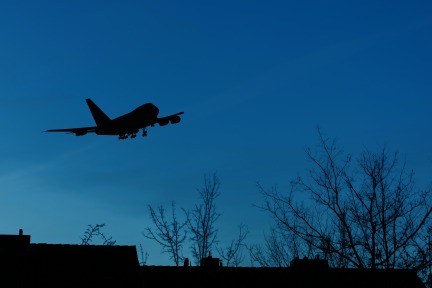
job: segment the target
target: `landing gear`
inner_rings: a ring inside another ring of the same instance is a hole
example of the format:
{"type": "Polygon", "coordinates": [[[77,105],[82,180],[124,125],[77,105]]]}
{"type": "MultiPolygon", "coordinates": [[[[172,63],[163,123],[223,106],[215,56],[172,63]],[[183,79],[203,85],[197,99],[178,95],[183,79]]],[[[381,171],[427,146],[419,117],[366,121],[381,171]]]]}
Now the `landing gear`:
{"type": "MultiPolygon", "coordinates": [[[[131,139],[136,138],[137,134],[140,131],[138,130],[134,130],[133,132],[120,134],[119,135],[118,139],[122,140],[126,139],[130,136],[131,139]]],[[[147,131],[143,130],[143,136],[146,136],[147,135],[147,131]]]]}
{"type": "Polygon", "coordinates": [[[147,136],[147,132],[144,128],[142,134],[143,137],[147,136]]]}

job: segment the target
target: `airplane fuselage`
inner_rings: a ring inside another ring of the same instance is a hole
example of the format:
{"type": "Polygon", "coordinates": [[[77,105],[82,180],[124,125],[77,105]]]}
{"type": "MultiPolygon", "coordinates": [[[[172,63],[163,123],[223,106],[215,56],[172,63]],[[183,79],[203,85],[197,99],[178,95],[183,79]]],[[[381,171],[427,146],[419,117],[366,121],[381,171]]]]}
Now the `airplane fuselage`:
{"type": "Polygon", "coordinates": [[[143,129],[146,127],[154,125],[156,120],[159,113],[159,109],[154,105],[150,103],[145,104],[140,106],[132,111],[128,113],[113,119],[104,123],[100,123],[96,128],[96,135],[126,135],[130,134],[132,135],[138,133],[139,129],[143,129]]]}
{"type": "Polygon", "coordinates": [[[52,129],[46,130],[46,132],[61,132],[72,133],[78,136],[82,136],[88,133],[94,133],[98,135],[118,135],[120,139],[125,139],[129,137],[134,138],[141,128],[142,130],[142,135],[146,137],[147,133],[146,128],[150,126],[153,127],[156,123],[160,126],[164,126],[170,123],[173,124],[179,123],[181,120],[180,115],[185,112],[180,112],[163,117],[158,118],[159,110],[156,106],[151,103],[147,103],[142,105],[128,113],[113,119],[109,118],[91,99],[87,98],[86,101],[93,117],[96,123],[96,126],[92,126],[72,128],[52,129]]]}

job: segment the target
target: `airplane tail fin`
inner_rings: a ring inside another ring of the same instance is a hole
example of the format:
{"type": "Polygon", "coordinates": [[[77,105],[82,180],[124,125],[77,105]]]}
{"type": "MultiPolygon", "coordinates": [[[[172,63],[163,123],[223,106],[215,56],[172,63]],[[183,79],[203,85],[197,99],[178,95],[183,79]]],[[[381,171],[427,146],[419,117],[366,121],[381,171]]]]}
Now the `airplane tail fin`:
{"type": "Polygon", "coordinates": [[[102,125],[112,120],[95,104],[92,100],[88,98],[86,101],[96,124],[97,126],[102,125]]]}

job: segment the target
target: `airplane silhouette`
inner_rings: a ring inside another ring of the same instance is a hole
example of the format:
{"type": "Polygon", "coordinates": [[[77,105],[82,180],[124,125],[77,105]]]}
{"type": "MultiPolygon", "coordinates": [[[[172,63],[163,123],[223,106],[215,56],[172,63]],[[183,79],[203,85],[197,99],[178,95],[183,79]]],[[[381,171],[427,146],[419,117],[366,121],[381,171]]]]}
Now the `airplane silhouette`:
{"type": "Polygon", "coordinates": [[[87,98],[86,101],[92,115],[97,126],[72,128],[56,129],[49,129],[44,132],[61,132],[72,133],[78,136],[82,136],[88,133],[96,133],[96,135],[118,135],[119,139],[135,138],[140,129],[142,129],[142,136],[147,136],[147,127],[149,126],[153,127],[156,123],[160,126],[164,126],[170,123],[173,124],[179,123],[182,119],[178,116],[185,112],[180,112],[164,117],[158,118],[159,109],[151,103],[147,103],[142,105],[128,113],[113,119],[109,118],[91,99],[87,98]]]}

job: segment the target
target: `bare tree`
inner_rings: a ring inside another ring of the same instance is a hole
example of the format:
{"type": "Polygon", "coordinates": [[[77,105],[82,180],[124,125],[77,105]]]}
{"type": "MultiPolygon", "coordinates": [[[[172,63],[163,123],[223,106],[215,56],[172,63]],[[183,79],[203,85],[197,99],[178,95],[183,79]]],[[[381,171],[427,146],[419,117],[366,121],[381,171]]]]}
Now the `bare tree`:
{"type": "Polygon", "coordinates": [[[290,265],[290,261],[301,255],[305,257],[312,257],[310,246],[293,233],[292,232],[281,227],[270,227],[270,235],[264,235],[264,248],[260,245],[252,245],[247,247],[252,264],[256,263],[261,267],[287,267],[290,265]]]}
{"type": "Polygon", "coordinates": [[[149,254],[147,253],[149,252],[144,252],[144,251],[141,244],[139,245],[140,247],[140,252],[141,258],[140,265],[142,266],[146,266],[149,254]]]}
{"type": "Polygon", "coordinates": [[[202,259],[210,255],[211,255],[211,250],[217,243],[217,233],[218,231],[215,227],[215,223],[221,215],[216,210],[215,200],[220,195],[219,191],[220,181],[215,172],[213,175],[206,175],[204,178],[204,186],[198,190],[202,203],[198,205],[190,212],[186,212],[188,216],[188,227],[191,234],[191,238],[192,244],[191,248],[192,254],[197,263],[201,266],[202,259]]]}
{"type": "Polygon", "coordinates": [[[216,248],[220,256],[225,262],[225,266],[230,267],[238,267],[244,259],[242,251],[245,246],[244,241],[247,236],[248,232],[247,227],[242,223],[239,227],[239,233],[237,239],[231,241],[229,246],[224,249],[220,248],[216,248]]]}
{"type": "Polygon", "coordinates": [[[187,219],[183,223],[179,222],[176,216],[175,206],[175,202],[172,200],[171,205],[172,212],[171,217],[171,223],[166,219],[165,210],[162,206],[159,207],[157,212],[149,205],[149,210],[151,219],[155,227],[155,232],[150,228],[146,228],[142,235],[148,239],[155,240],[162,248],[162,252],[170,254],[170,259],[174,261],[175,265],[178,267],[183,260],[182,251],[183,245],[187,237],[187,219]]]}
{"type": "Polygon", "coordinates": [[[203,188],[197,189],[199,193],[200,204],[196,205],[192,211],[183,209],[186,219],[183,223],[179,223],[177,219],[174,206],[174,202],[172,202],[172,220],[170,223],[166,220],[165,213],[165,209],[160,206],[156,212],[150,205],[149,208],[151,219],[156,229],[155,233],[151,228],[146,228],[142,235],[147,238],[155,241],[162,246],[163,253],[169,253],[171,259],[175,262],[176,266],[180,265],[181,261],[186,261],[183,263],[189,263],[189,260],[182,256],[182,249],[188,235],[190,235],[189,241],[192,255],[197,265],[202,265],[202,259],[211,255],[211,250],[215,249],[226,262],[225,266],[239,266],[243,259],[242,249],[246,247],[243,242],[248,233],[247,229],[245,225],[240,225],[238,238],[232,241],[225,250],[217,247],[217,230],[214,225],[221,215],[216,210],[215,200],[219,195],[220,181],[216,173],[205,175],[203,188]]]}
{"type": "Polygon", "coordinates": [[[406,169],[405,163],[399,164],[398,153],[389,153],[386,147],[375,153],[365,150],[356,161],[337,147],[335,140],[329,141],[318,129],[319,139],[319,153],[314,153],[310,148],[306,148],[306,153],[313,166],[306,177],[298,177],[292,181],[291,191],[286,195],[280,192],[276,187],[267,190],[258,184],[258,188],[264,197],[265,203],[260,207],[270,215],[280,231],[292,233],[301,240],[302,245],[310,245],[312,253],[323,256],[334,267],[377,268],[408,268],[420,270],[430,266],[430,258],[421,256],[426,252],[428,242],[422,236],[431,222],[432,205],[431,200],[432,192],[431,187],[421,191],[414,190],[414,173],[406,169]]]}
{"type": "Polygon", "coordinates": [[[111,237],[107,237],[104,232],[100,230],[106,225],[104,224],[97,224],[93,226],[92,225],[88,225],[83,237],[80,237],[82,241],[81,245],[91,245],[91,244],[94,239],[94,237],[97,237],[102,240],[102,245],[110,246],[115,245],[116,241],[111,239],[113,238],[111,237]]]}

